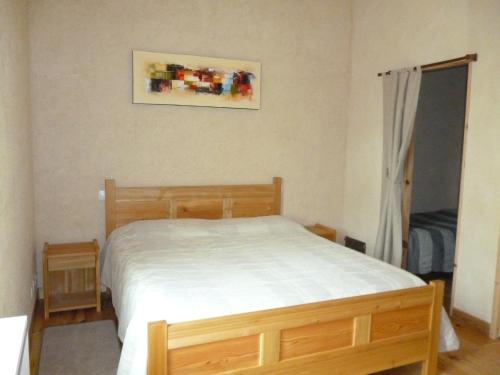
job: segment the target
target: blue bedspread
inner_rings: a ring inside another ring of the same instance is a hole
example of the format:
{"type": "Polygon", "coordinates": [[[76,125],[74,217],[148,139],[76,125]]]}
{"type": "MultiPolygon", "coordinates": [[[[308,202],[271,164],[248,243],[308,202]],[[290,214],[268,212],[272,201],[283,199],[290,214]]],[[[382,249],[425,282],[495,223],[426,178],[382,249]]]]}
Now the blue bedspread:
{"type": "Polygon", "coordinates": [[[408,270],[413,273],[420,274],[425,274],[431,272],[453,272],[457,219],[457,210],[441,210],[439,211],[411,214],[410,219],[410,224],[408,260],[408,270]]]}

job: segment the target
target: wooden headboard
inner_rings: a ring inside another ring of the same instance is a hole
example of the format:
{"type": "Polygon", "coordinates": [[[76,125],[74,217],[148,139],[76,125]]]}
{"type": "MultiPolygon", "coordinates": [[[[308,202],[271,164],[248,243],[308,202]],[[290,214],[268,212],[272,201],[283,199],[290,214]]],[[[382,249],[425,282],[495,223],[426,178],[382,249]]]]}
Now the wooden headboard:
{"type": "Polygon", "coordinates": [[[273,184],[243,185],[195,186],[171,187],[117,187],[114,179],[105,179],[106,238],[114,229],[132,222],[140,220],[187,218],[194,218],[213,219],[262,216],[281,214],[281,177],[273,177],[273,184]]]}

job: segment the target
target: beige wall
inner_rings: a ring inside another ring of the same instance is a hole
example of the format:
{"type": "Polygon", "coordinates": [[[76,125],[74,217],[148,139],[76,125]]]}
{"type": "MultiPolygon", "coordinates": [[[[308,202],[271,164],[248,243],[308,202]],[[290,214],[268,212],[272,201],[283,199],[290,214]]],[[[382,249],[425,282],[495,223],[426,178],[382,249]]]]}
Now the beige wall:
{"type": "Polygon", "coordinates": [[[270,182],[273,175],[284,177],[284,213],[305,223],[321,222],[338,227],[342,219],[343,182],[349,80],[351,7],[349,1],[236,1],[230,0],[208,1],[74,1],[39,0],[30,2],[31,58],[35,168],[37,248],[45,241],[66,241],[104,238],[104,206],[96,199],[106,177],[115,177],[118,184],[202,184],[270,182]],[[261,61],[262,65],[261,111],[158,105],[131,105],[131,53],[133,49],[261,61]]]}
{"type": "Polygon", "coordinates": [[[24,314],[31,315],[33,304],[31,292],[34,275],[34,239],[32,162],[29,89],[29,56],[26,1],[16,0],[0,0],[0,317],[24,314]]]}
{"type": "Polygon", "coordinates": [[[452,58],[472,52],[479,53],[479,61],[473,64],[468,138],[466,143],[462,215],[462,234],[458,241],[459,248],[455,306],[460,309],[486,321],[491,321],[491,311],[498,235],[500,226],[500,155],[498,151],[500,136],[500,72],[498,63],[500,59],[500,21],[500,2],[495,0],[427,0],[423,1],[377,0],[355,0],[353,4],[351,93],[345,176],[344,228],[349,234],[367,241],[369,250],[373,249],[378,224],[381,184],[382,140],[382,87],[377,72],[452,58]]]}
{"type": "Polygon", "coordinates": [[[31,78],[36,200],[36,240],[39,251],[44,241],[69,241],[103,237],[103,204],[96,199],[105,177],[116,177],[118,184],[194,184],[267,182],[274,175],[284,176],[284,213],[303,222],[320,222],[340,228],[368,243],[369,250],[373,248],[379,211],[382,144],[381,81],[375,74],[380,71],[461,56],[468,52],[479,52],[479,60],[473,67],[470,127],[467,144],[463,207],[463,234],[459,241],[456,307],[483,319],[490,320],[494,260],[500,221],[499,196],[495,189],[500,182],[499,154],[492,151],[499,142],[499,69],[498,19],[500,2],[493,0],[445,0],[439,1],[359,0],[351,1],[201,1],[84,1],[30,0],[31,78]],[[253,60],[262,62],[262,109],[257,111],[188,107],[131,105],[131,51],[135,49],[253,60]]]}

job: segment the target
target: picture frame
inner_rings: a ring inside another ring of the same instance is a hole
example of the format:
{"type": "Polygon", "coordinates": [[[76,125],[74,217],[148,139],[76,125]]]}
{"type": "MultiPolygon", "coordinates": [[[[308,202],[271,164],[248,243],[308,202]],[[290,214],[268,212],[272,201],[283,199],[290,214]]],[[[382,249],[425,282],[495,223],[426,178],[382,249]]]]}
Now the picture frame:
{"type": "Polygon", "coordinates": [[[161,104],[199,106],[252,109],[260,109],[260,86],[261,64],[258,62],[166,53],[139,51],[133,50],[133,104],[161,104]]]}

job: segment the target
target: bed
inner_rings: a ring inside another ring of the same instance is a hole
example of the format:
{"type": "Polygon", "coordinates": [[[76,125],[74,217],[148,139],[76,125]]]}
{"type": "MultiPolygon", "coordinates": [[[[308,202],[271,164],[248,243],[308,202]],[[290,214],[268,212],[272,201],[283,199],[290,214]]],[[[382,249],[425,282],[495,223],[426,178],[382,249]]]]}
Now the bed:
{"type": "Polygon", "coordinates": [[[230,373],[249,374],[334,373],[364,374],[422,361],[422,374],[435,374],[438,348],[446,350],[457,349],[458,342],[448,319],[442,312],[443,283],[438,281],[426,285],[413,275],[309,233],[300,225],[281,216],[281,179],[275,177],[272,184],[192,187],[149,187],[131,188],[117,187],[114,180],[106,180],[106,232],[108,239],[102,280],[111,289],[115,308],[119,321],[118,333],[123,345],[118,374],[123,375],[207,374],[230,373]]]}
{"type": "Polygon", "coordinates": [[[420,274],[426,274],[432,272],[442,272],[449,273],[453,272],[455,254],[455,250],[457,219],[457,210],[445,209],[437,211],[410,214],[409,250],[408,269],[411,273],[420,274]]]}

